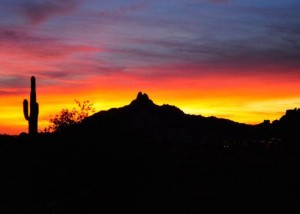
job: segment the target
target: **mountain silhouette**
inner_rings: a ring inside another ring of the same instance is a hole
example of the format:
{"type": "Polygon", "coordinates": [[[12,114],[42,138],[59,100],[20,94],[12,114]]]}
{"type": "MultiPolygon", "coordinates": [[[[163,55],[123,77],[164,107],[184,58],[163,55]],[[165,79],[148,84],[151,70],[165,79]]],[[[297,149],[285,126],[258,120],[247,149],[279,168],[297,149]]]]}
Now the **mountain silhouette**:
{"type": "Polygon", "coordinates": [[[0,213],[85,213],[122,213],[126,212],[143,213],[165,212],[170,213],[256,213],[262,211],[268,213],[276,211],[294,213],[299,211],[297,194],[300,190],[299,179],[300,155],[298,122],[300,118],[299,109],[288,110],[285,115],[273,122],[268,121],[255,125],[248,125],[220,118],[186,114],[174,105],[156,105],[146,93],[139,92],[135,100],[122,107],[98,112],[86,118],[80,123],[69,127],[62,132],[50,133],[41,133],[33,139],[31,135],[9,136],[1,136],[0,151],[1,163],[0,190],[0,213]]]}
{"type": "Polygon", "coordinates": [[[124,141],[132,141],[131,137],[139,137],[145,140],[154,142],[175,143],[208,143],[207,139],[213,141],[236,140],[241,139],[254,133],[254,127],[250,125],[235,122],[230,120],[213,117],[204,117],[200,115],[192,115],[186,114],[181,110],[175,106],[165,104],[163,105],[158,105],[153,102],[146,93],[139,92],[136,98],[130,104],[123,107],[110,109],[106,111],[100,111],[87,118],[80,124],[70,128],[65,134],[73,135],[76,133],[83,136],[93,136],[97,137],[100,133],[101,137],[114,138],[122,136],[124,141]]]}
{"type": "Polygon", "coordinates": [[[153,103],[153,101],[149,99],[148,95],[145,93],[139,92],[135,100],[133,100],[130,104],[131,107],[134,108],[138,109],[143,108],[152,108],[156,106],[158,106],[153,103]]]}
{"type": "Polygon", "coordinates": [[[151,142],[176,143],[188,143],[205,144],[208,146],[229,146],[228,144],[237,146],[246,145],[252,146],[257,145],[262,141],[268,141],[273,138],[277,144],[279,139],[284,139],[286,144],[293,142],[299,138],[299,132],[300,110],[287,110],[286,114],[278,120],[272,122],[266,121],[260,124],[254,125],[245,124],[222,118],[217,118],[212,116],[206,117],[199,115],[192,115],[184,113],[182,110],[175,106],[166,104],[158,105],[153,102],[146,93],[139,92],[136,98],[127,105],[119,108],[113,108],[106,111],[100,111],[87,118],[80,124],[70,128],[68,133],[72,135],[76,133],[87,136],[93,136],[97,137],[100,132],[102,137],[112,138],[122,136],[124,140],[132,141],[131,136],[140,137],[151,142]]]}

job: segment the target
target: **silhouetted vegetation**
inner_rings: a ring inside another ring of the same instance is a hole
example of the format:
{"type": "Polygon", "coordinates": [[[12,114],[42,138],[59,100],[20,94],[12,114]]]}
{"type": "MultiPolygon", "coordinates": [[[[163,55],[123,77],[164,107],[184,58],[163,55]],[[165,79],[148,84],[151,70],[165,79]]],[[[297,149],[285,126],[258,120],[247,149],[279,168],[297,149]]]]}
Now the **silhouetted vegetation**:
{"type": "Polygon", "coordinates": [[[31,78],[31,83],[30,102],[30,114],[28,111],[28,100],[26,99],[24,99],[23,104],[23,111],[25,119],[28,121],[29,127],[29,134],[32,135],[37,135],[38,131],[38,122],[39,106],[37,102],[36,101],[36,85],[35,78],[33,75],[31,78]]]}
{"type": "Polygon", "coordinates": [[[75,101],[77,105],[77,108],[72,108],[71,110],[66,108],[62,109],[60,113],[56,115],[52,118],[50,118],[49,126],[45,128],[44,132],[61,132],[73,125],[78,124],[84,119],[90,115],[91,114],[95,113],[95,109],[93,108],[93,104],[89,102],[91,101],[86,100],[81,103],[80,101],[76,100],[75,101]]]}
{"type": "Polygon", "coordinates": [[[99,213],[206,213],[299,213],[298,195],[300,190],[299,124],[300,118],[298,109],[290,111],[277,121],[253,125],[240,124],[233,121],[211,117],[187,115],[175,106],[167,105],[158,106],[152,102],[146,94],[139,93],[136,99],[126,106],[96,113],[83,119],[80,123],[72,124],[60,132],[39,134],[33,143],[28,135],[12,136],[0,136],[1,173],[0,180],[1,197],[0,206],[0,213],[82,213],[86,214],[99,213]]]}

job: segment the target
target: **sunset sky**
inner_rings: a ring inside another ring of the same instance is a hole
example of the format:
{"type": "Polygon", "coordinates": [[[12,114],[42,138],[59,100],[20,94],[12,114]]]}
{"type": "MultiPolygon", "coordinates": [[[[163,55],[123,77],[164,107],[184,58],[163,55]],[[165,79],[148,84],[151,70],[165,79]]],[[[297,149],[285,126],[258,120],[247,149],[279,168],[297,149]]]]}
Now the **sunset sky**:
{"type": "Polygon", "coordinates": [[[35,75],[37,83],[37,100],[40,106],[39,123],[39,130],[43,130],[51,117],[58,113],[63,108],[71,108],[76,106],[75,99],[81,101],[88,100],[93,103],[96,111],[127,105],[134,99],[139,91],[147,93],[154,102],[160,105],[165,103],[177,106],[187,113],[226,118],[239,122],[254,124],[259,123],[266,119],[273,120],[280,118],[286,110],[300,106],[300,0],[111,0],[107,1],[97,0],[0,0],[0,134],[17,134],[27,131],[27,122],[24,118],[22,107],[23,98],[29,99],[30,89],[30,76],[35,75]]]}

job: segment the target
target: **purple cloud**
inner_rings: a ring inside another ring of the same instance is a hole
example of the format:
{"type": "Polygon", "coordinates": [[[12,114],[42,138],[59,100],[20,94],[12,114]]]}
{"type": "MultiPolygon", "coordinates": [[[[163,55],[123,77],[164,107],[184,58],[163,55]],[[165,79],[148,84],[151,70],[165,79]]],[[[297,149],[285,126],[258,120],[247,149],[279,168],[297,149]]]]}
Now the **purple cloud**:
{"type": "Polygon", "coordinates": [[[45,2],[28,2],[22,5],[22,8],[25,15],[29,20],[32,24],[38,24],[45,21],[51,17],[57,15],[63,15],[72,11],[76,8],[76,1],[74,0],[49,0],[45,2]]]}
{"type": "Polygon", "coordinates": [[[121,6],[116,9],[108,11],[107,10],[99,12],[97,17],[115,19],[121,18],[121,19],[125,18],[125,16],[133,13],[137,13],[141,11],[146,8],[147,5],[145,4],[131,4],[133,5],[125,6],[121,6]]]}
{"type": "Polygon", "coordinates": [[[215,3],[219,3],[217,4],[222,3],[227,3],[230,1],[228,0],[209,0],[209,2],[215,3]]]}

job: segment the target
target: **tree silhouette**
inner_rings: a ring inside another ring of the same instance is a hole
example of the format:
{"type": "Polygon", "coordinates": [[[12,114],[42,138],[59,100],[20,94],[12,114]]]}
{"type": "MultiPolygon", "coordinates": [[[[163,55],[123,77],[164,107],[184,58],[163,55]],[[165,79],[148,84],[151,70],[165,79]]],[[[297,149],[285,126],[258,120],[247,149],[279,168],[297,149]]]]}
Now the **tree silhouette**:
{"type": "Polygon", "coordinates": [[[77,105],[77,108],[72,108],[71,110],[66,108],[62,109],[59,114],[55,115],[53,118],[51,117],[49,122],[49,126],[44,129],[45,132],[60,132],[64,130],[68,127],[72,125],[80,123],[83,119],[94,113],[95,113],[95,108],[93,107],[93,103],[90,103],[90,101],[86,100],[81,103],[80,101],[76,100],[75,101],[77,105]]]}

